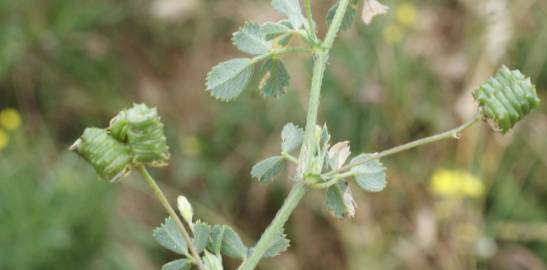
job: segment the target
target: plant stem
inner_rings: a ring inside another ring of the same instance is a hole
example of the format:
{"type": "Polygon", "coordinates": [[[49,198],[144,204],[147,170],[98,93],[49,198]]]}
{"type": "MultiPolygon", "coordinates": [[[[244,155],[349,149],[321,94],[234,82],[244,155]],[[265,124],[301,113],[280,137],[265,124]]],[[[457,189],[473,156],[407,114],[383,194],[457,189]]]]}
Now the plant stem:
{"type": "Polygon", "coordinates": [[[204,265],[199,254],[193,244],[192,238],[184,226],[182,222],[176,213],[159,187],[154,179],[149,173],[143,165],[138,165],[136,168],[146,181],[154,193],[157,198],[161,203],[170,216],[175,222],[180,231],[184,237],[191,254],[199,270],[207,270],[204,265]]]}
{"type": "Polygon", "coordinates": [[[372,154],[367,158],[360,161],[343,166],[336,170],[334,170],[322,175],[322,177],[331,177],[349,170],[354,167],[361,165],[372,160],[379,159],[391,155],[414,148],[423,145],[435,142],[440,140],[452,138],[459,139],[461,135],[461,132],[474,124],[480,120],[482,116],[478,113],[474,118],[455,128],[442,133],[423,138],[401,145],[392,148],[381,152],[372,154]]]}
{"type": "Polygon", "coordinates": [[[300,201],[308,190],[304,180],[304,175],[310,166],[315,150],[315,129],[320,98],[321,87],[324,73],[330,49],[342,22],[349,0],[341,0],[334,17],[322,47],[315,55],[312,79],[310,93],[303,145],[300,152],[299,165],[297,170],[296,181],[284,202],[269,226],[264,232],[249,257],[245,259],[237,270],[253,270],[272,243],[277,238],[288,219],[300,201]]]}
{"type": "Polygon", "coordinates": [[[311,4],[311,0],[306,0],[305,3],[305,7],[307,20],[308,26],[309,31],[308,31],[314,41],[317,41],[317,37],[316,32],[314,27],[314,23],[313,18],[311,4]]]}
{"type": "Polygon", "coordinates": [[[289,161],[293,163],[298,164],[298,159],[297,159],[293,156],[290,154],[286,152],[283,152],[281,153],[282,157],[283,157],[289,161]]]}
{"type": "Polygon", "coordinates": [[[273,50],[266,54],[261,55],[254,58],[251,60],[255,63],[271,57],[274,55],[281,55],[290,53],[301,52],[311,52],[311,49],[309,48],[289,47],[285,48],[273,50]]]}

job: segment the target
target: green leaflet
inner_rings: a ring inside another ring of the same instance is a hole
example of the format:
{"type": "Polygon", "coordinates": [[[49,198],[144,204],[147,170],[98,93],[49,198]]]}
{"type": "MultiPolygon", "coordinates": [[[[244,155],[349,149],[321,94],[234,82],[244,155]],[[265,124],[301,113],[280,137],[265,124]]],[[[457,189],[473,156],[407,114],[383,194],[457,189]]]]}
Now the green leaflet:
{"type": "Polygon", "coordinates": [[[288,17],[289,20],[294,29],[299,29],[306,24],[306,20],[301,11],[300,4],[298,0],[272,0],[271,4],[274,9],[280,13],[288,17]]]}
{"type": "Polygon", "coordinates": [[[154,229],[153,234],[154,237],[160,245],[176,253],[183,255],[188,255],[187,244],[176,225],[175,221],[169,216],[161,226],[154,229]]]}
{"type": "Polygon", "coordinates": [[[194,236],[193,241],[198,253],[201,253],[205,248],[208,243],[210,231],[211,230],[209,225],[205,223],[199,222],[198,222],[193,225],[193,234],[194,236]]]}
{"type": "Polygon", "coordinates": [[[278,59],[273,58],[267,60],[262,66],[262,70],[261,74],[265,74],[265,76],[262,80],[260,87],[262,93],[264,97],[272,97],[277,98],[285,94],[290,80],[289,74],[283,62],[278,59]]]}
{"type": "Polygon", "coordinates": [[[241,94],[241,93],[247,86],[251,80],[253,73],[253,63],[251,59],[247,58],[237,58],[219,64],[212,68],[207,76],[206,83],[207,91],[210,91],[214,97],[223,101],[228,101],[232,100],[241,94]]]}
{"type": "Polygon", "coordinates": [[[284,163],[284,158],[281,156],[273,156],[259,162],[252,167],[251,174],[252,178],[257,178],[261,182],[266,182],[270,181],[282,170],[284,163]]]}
{"type": "Polygon", "coordinates": [[[241,51],[250,54],[255,55],[259,55],[268,53],[272,48],[272,43],[266,39],[266,34],[263,30],[258,24],[254,23],[246,23],[238,32],[234,33],[232,40],[235,46],[241,51]]]}
{"type": "Polygon", "coordinates": [[[222,259],[222,257],[220,256],[215,255],[205,250],[205,254],[202,258],[205,265],[208,270],[223,270],[222,259]]]}
{"type": "MultiPolygon", "coordinates": [[[[379,160],[370,160],[363,164],[351,168],[351,170],[354,174],[355,180],[359,187],[367,191],[374,192],[380,192],[385,188],[387,183],[386,178],[385,168],[379,160]]],[[[369,154],[362,154],[350,160],[350,164],[351,164],[365,160],[371,155],[369,154]]]]}
{"type": "Polygon", "coordinates": [[[97,128],[87,128],[81,137],[72,145],[70,149],[75,151],[93,166],[99,175],[107,180],[114,181],[123,176],[129,173],[131,166],[131,159],[130,148],[112,137],[109,134],[106,130],[97,128]]]}
{"type": "Polygon", "coordinates": [[[290,242],[291,241],[286,238],[286,234],[282,232],[278,236],[270,245],[263,256],[265,258],[271,258],[276,256],[287,250],[290,246],[290,242]]]}
{"type": "Polygon", "coordinates": [[[265,35],[266,39],[269,40],[273,39],[279,36],[280,35],[284,34],[291,30],[290,25],[288,27],[285,23],[285,21],[280,21],[282,22],[268,22],[264,23],[261,27],[262,31],[265,35]]]}
{"type": "Polygon", "coordinates": [[[207,245],[207,249],[211,250],[215,254],[220,254],[221,252],[223,238],[224,236],[225,226],[217,224],[215,224],[211,229],[210,234],[209,241],[207,245]]]}
{"type": "MultiPolygon", "coordinates": [[[[346,12],[342,20],[340,30],[345,30],[349,29],[352,25],[355,17],[357,13],[357,5],[359,1],[357,0],[351,0],[346,12]]],[[[337,1],[328,11],[326,19],[327,19],[327,24],[329,25],[331,24],[335,14],[338,7],[339,1],[337,1]]]]}
{"type": "Polygon", "coordinates": [[[248,249],[243,243],[241,239],[237,233],[230,227],[226,225],[222,225],[224,226],[224,230],[221,251],[221,253],[227,256],[237,258],[244,259],[247,255],[248,249]]]}
{"type": "Polygon", "coordinates": [[[283,128],[281,133],[282,143],[282,151],[287,153],[291,152],[295,150],[302,144],[304,136],[304,130],[300,127],[292,123],[287,123],[283,128]]]}
{"type": "Polygon", "coordinates": [[[162,266],[161,270],[190,270],[192,266],[192,262],[188,259],[178,259],[165,264],[162,266]]]}
{"type": "Polygon", "coordinates": [[[355,214],[355,209],[356,205],[353,199],[351,191],[348,184],[344,181],[340,181],[327,189],[326,194],[326,205],[330,212],[337,218],[352,218],[355,214]]]}
{"type": "Polygon", "coordinates": [[[504,66],[472,93],[473,97],[479,104],[481,112],[484,118],[490,122],[496,130],[498,130],[503,134],[510,130],[514,125],[534,109],[538,107],[540,100],[537,95],[535,86],[531,83],[530,78],[526,78],[519,70],[510,70],[504,66]]]}

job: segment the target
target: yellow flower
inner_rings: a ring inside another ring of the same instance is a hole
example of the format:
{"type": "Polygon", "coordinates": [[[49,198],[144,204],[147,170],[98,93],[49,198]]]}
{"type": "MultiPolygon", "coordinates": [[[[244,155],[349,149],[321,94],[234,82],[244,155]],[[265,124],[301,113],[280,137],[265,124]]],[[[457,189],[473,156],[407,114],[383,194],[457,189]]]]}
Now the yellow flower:
{"type": "Polygon", "coordinates": [[[20,126],[21,122],[21,117],[18,111],[12,108],[7,108],[0,111],[0,124],[9,130],[14,130],[18,128],[20,126]]]}
{"type": "Polygon", "coordinates": [[[0,150],[2,150],[6,147],[9,142],[9,136],[5,131],[0,129],[0,150]]]}
{"type": "Polygon", "coordinates": [[[384,29],[383,36],[384,40],[388,43],[390,44],[394,44],[398,43],[402,40],[403,36],[403,32],[400,26],[396,25],[390,25],[384,29]]]}
{"type": "Polygon", "coordinates": [[[465,171],[461,170],[455,170],[439,169],[434,174],[430,183],[430,189],[434,194],[442,196],[465,196],[475,198],[482,196],[484,192],[484,185],[481,180],[465,171]]]}
{"type": "Polygon", "coordinates": [[[396,10],[396,18],[399,23],[407,27],[415,25],[417,14],[416,8],[412,3],[406,2],[399,5],[396,10]]]}

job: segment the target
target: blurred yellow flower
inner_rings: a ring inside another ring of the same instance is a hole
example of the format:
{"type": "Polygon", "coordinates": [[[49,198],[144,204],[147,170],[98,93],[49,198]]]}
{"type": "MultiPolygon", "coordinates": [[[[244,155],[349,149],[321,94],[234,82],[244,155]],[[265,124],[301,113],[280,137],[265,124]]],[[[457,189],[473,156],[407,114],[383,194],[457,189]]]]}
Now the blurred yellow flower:
{"type": "Polygon", "coordinates": [[[396,13],[396,18],[399,23],[407,27],[412,26],[415,24],[417,15],[416,7],[411,3],[407,2],[405,2],[397,6],[396,13]]]}
{"type": "Polygon", "coordinates": [[[18,128],[20,126],[21,122],[21,117],[18,111],[12,108],[7,108],[0,111],[0,124],[4,127],[9,130],[14,130],[18,128]]]}
{"type": "Polygon", "coordinates": [[[185,154],[189,156],[194,156],[198,155],[201,151],[201,146],[200,142],[198,138],[194,136],[185,136],[181,138],[180,143],[181,151],[185,154]]]}
{"type": "Polygon", "coordinates": [[[484,184],[480,179],[462,170],[456,170],[438,169],[433,175],[430,184],[430,189],[434,194],[442,196],[465,196],[475,198],[482,196],[484,192],[484,184]]]}
{"type": "Polygon", "coordinates": [[[396,25],[390,25],[384,29],[383,35],[384,41],[390,44],[394,44],[398,43],[402,40],[403,36],[403,32],[400,26],[396,25]]]}
{"type": "Polygon", "coordinates": [[[0,150],[2,150],[6,147],[9,142],[9,136],[5,131],[0,129],[0,150]]]}

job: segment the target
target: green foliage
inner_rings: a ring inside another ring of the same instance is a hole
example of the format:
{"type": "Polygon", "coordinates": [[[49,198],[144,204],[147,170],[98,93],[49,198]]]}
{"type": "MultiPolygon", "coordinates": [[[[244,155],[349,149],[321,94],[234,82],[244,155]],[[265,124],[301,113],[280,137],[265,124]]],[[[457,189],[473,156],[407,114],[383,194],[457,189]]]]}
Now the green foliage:
{"type": "Polygon", "coordinates": [[[278,22],[268,22],[264,23],[261,27],[261,29],[265,36],[267,40],[270,40],[275,38],[290,31],[292,26],[289,21],[282,21],[278,22]]]}
{"type": "Polygon", "coordinates": [[[272,0],[271,6],[280,13],[288,17],[289,20],[294,29],[299,29],[306,24],[306,19],[303,15],[301,10],[300,5],[298,0],[272,0]]]}
{"type": "Polygon", "coordinates": [[[281,133],[282,143],[282,151],[287,153],[291,152],[295,150],[302,144],[304,136],[304,130],[300,127],[292,123],[287,123],[283,128],[281,133]]]}
{"type": "Polygon", "coordinates": [[[194,224],[193,225],[193,230],[194,240],[193,238],[194,245],[199,253],[200,253],[204,250],[207,245],[209,241],[209,236],[211,228],[208,224],[202,222],[198,222],[194,224]]]}
{"type": "Polygon", "coordinates": [[[272,242],[269,247],[266,251],[263,257],[266,258],[271,258],[276,256],[287,250],[290,246],[290,240],[287,239],[285,233],[280,233],[278,237],[273,241],[272,242]]]}
{"type": "Polygon", "coordinates": [[[352,218],[355,214],[355,203],[353,199],[349,185],[344,181],[340,181],[335,184],[329,187],[326,192],[326,204],[327,208],[335,217],[340,218],[352,218]]]}
{"type": "Polygon", "coordinates": [[[535,86],[531,82],[529,78],[525,78],[523,74],[517,70],[512,71],[504,66],[498,70],[496,74],[490,78],[477,89],[473,92],[473,96],[480,106],[484,118],[490,121],[494,128],[502,133],[506,133],[519,121],[534,109],[538,107],[540,100],[537,95],[535,86]]]}
{"type": "Polygon", "coordinates": [[[248,249],[243,243],[241,239],[237,233],[230,227],[224,224],[224,230],[221,251],[221,253],[227,256],[237,258],[244,259],[247,255],[248,249]]]}
{"type": "Polygon", "coordinates": [[[154,237],[160,245],[176,253],[183,255],[188,255],[188,249],[187,244],[181,233],[178,228],[174,220],[169,216],[161,226],[154,229],[153,234],[154,237]]]}
{"type": "MultiPolygon", "coordinates": [[[[383,190],[387,184],[385,171],[386,169],[378,159],[374,159],[354,167],[350,170],[354,173],[355,180],[358,186],[367,191],[374,192],[379,192],[383,190]]],[[[368,154],[362,154],[350,160],[350,164],[361,162],[369,158],[371,156],[368,154]]]]}
{"type": "Polygon", "coordinates": [[[205,256],[203,257],[204,263],[208,270],[223,270],[222,259],[219,255],[215,255],[207,251],[205,251],[205,256]]]}
{"type": "Polygon", "coordinates": [[[284,164],[284,158],[281,156],[273,156],[263,160],[259,162],[253,166],[251,172],[251,176],[261,182],[268,182],[272,180],[283,168],[284,164]]]}
{"type": "Polygon", "coordinates": [[[212,227],[211,231],[209,241],[207,248],[213,252],[215,254],[220,254],[221,252],[224,234],[224,232],[226,228],[226,226],[216,224],[212,227]]]}
{"type": "Polygon", "coordinates": [[[283,62],[278,59],[273,58],[268,60],[264,63],[262,67],[262,71],[265,76],[262,83],[260,87],[262,94],[266,97],[272,97],[277,98],[285,94],[288,86],[290,78],[287,70],[283,62]]]}
{"type": "Polygon", "coordinates": [[[165,264],[162,266],[161,270],[190,270],[192,266],[192,264],[190,260],[188,259],[178,259],[165,264]]]}
{"type": "Polygon", "coordinates": [[[260,55],[268,53],[272,48],[272,43],[266,39],[267,34],[258,24],[254,23],[246,23],[238,32],[234,33],[233,38],[233,42],[236,47],[241,51],[249,54],[256,55],[260,55]]]}
{"type": "Polygon", "coordinates": [[[208,73],[206,82],[207,90],[216,98],[223,101],[229,101],[240,95],[246,88],[250,82],[253,74],[253,62],[247,58],[237,58],[239,59],[234,59],[221,63],[216,66],[208,73]]]}

